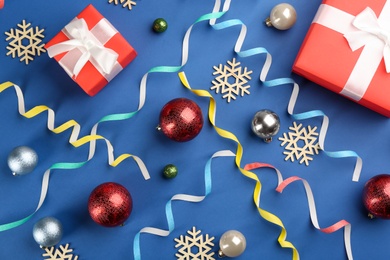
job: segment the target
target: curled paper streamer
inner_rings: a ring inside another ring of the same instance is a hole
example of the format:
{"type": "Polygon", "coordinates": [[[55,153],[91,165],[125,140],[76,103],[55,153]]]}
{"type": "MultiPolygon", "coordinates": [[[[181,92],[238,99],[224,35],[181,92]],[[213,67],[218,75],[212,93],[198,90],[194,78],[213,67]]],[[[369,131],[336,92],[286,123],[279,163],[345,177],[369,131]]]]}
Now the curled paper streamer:
{"type": "Polygon", "coordinates": [[[293,251],[293,260],[299,260],[299,254],[297,250],[292,243],[286,240],[287,232],[281,220],[275,215],[261,208],[260,207],[260,196],[262,185],[256,174],[253,173],[245,169],[241,168],[241,161],[243,153],[243,148],[241,144],[237,138],[233,133],[227,131],[216,126],[215,122],[216,108],[216,101],[208,91],[202,90],[196,90],[191,88],[188,82],[184,72],[180,72],[179,76],[182,83],[185,87],[195,94],[202,97],[208,97],[210,100],[208,112],[208,117],[210,122],[213,126],[217,133],[222,137],[233,141],[237,143],[237,148],[235,160],[236,165],[242,174],[247,177],[255,181],[256,183],[253,195],[253,199],[256,206],[258,210],[260,215],[266,220],[278,226],[282,229],[278,239],[280,246],[284,248],[291,248],[293,251]]]}
{"type": "Polygon", "coordinates": [[[47,128],[51,131],[57,134],[61,133],[71,128],[73,128],[69,139],[69,143],[75,147],[79,147],[87,143],[90,143],[90,148],[88,157],[87,161],[91,160],[95,154],[96,148],[96,140],[103,140],[106,142],[108,154],[108,161],[109,165],[115,167],[123,161],[128,158],[133,158],[139,167],[143,175],[146,180],[150,178],[150,176],[145,165],[142,160],[138,157],[134,155],[128,154],[123,154],[115,158],[113,153],[114,149],[110,141],[104,137],[96,134],[97,124],[92,129],[91,134],[83,137],[79,138],[79,135],[81,127],[75,120],[70,120],[57,127],[54,127],[55,119],[55,112],[50,108],[44,105],[36,106],[26,112],[25,108],[24,97],[22,91],[19,86],[10,82],[7,82],[0,84],[0,93],[9,88],[12,87],[14,88],[17,96],[18,102],[18,113],[27,118],[32,118],[38,115],[43,112],[47,111],[48,115],[47,124],[47,128]]]}
{"type": "Polygon", "coordinates": [[[151,68],[148,72],[144,74],[141,80],[139,90],[140,88],[139,103],[137,110],[130,112],[126,113],[122,113],[112,114],[106,116],[99,120],[94,126],[91,132],[91,136],[97,133],[97,129],[99,124],[104,122],[113,121],[118,121],[130,119],[138,113],[142,109],[145,104],[146,100],[146,95],[147,79],[150,73],[169,73],[178,72],[185,66],[188,61],[189,49],[189,41],[192,30],[194,26],[198,23],[205,21],[209,21],[209,25],[215,24],[216,19],[222,17],[229,9],[231,0],[226,0],[223,7],[223,9],[220,13],[219,11],[221,4],[221,0],[216,0],[214,7],[211,13],[205,14],[199,17],[187,30],[184,36],[182,43],[182,60],[180,65],[176,66],[158,66],[151,68]]]}
{"type": "Polygon", "coordinates": [[[313,194],[309,184],[306,180],[296,176],[294,176],[287,179],[280,183],[276,189],[280,193],[290,184],[294,182],[299,180],[303,182],[308,202],[311,221],[314,227],[319,230],[325,233],[332,233],[344,227],[344,242],[347,255],[348,259],[351,260],[353,259],[352,253],[351,240],[351,224],[345,220],[341,220],[334,224],[330,226],[322,229],[319,225],[317,215],[315,203],[313,194]]]}
{"type": "MultiPolygon", "coordinates": [[[[28,118],[31,118],[45,111],[48,111],[48,118],[47,125],[48,129],[57,134],[61,133],[71,128],[72,128],[72,132],[69,141],[73,146],[78,147],[86,143],[90,144],[88,160],[92,159],[96,150],[96,141],[101,139],[106,141],[108,153],[108,160],[110,165],[114,167],[118,165],[124,160],[128,158],[133,158],[138,165],[145,179],[149,179],[150,177],[145,165],[139,157],[129,154],[123,154],[115,159],[113,153],[113,148],[110,142],[102,136],[97,134],[98,125],[101,123],[111,121],[117,121],[129,119],[135,115],[144,106],[146,98],[146,86],[147,78],[150,73],[160,72],[164,72],[168,73],[173,72],[177,72],[188,62],[189,43],[189,39],[193,26],[201,21],[214,20],[221,17],[226,12],[217,12],[220,5],[220,0],[216,0],[216,3],[213,12],[208,14],[203,15],[192,24],[188,29],[183,40],[182,57],[182,61],[180,66],[160,66],[154,67],[147,72],[143,77],[140,84],[140,90],[139,105],[137,110],[129,113],[121,113],[108,115],[103,117],[95,124],[91,130],[90,135],[78,138],[81,127],[76,121],[70,120],[55,128],[54,125],[55,119],[55,115],[54,111],[46,106],[37,106],[26,112],[25,110],[23,94],[19,86],[10,82],[7,82],[0,84],[0,93],[5,90],[11,87],[14,87],[18,100],[18,109],[20,114],[28,118]]],[[[7,224],[0,225],[0,231],[8,230],[23,224],[40,208],[46,195],[45,186],[43,184],[42,189],[40,202],[34,213],[24,219],[7,224]]],[[[44,180],[49,180],[50,169],[44,173],[44,180]]],[[[225,6],[227,10],[231,0],[227,0],[225,6]]],[[[0,0],[0,5],[4,1],[0,0]]],[[[82,165],[87,162],[83,162],[82,165]]]]}
{"type": "Polygon", "coordinates": [[[348,259],[352,260],[352,251],[350,239],[351,235],[350,236],[351,230],[351,225],[347,221],[343,220],[339,221],[336,223],[326,228],[320,228],[318,222],[314,198],[312,191],[307,181],[298,177],[294,176],[289,178],[284,181],[281,173],[278,169],[271,165],[264,163],[255,162],[245,165],[244,169],[248,170],[252,170],[262,168],[271,168],[275,170],[278,178],[278,185],[275,191],[281,192],[290,184],[295,181],[301,180],[303,182],[306,192],[308,201],[311,220],[314,226],[319,230],[325,233],[332,233],[344,227],[345,228],[344,235],[345,246],[348,258],[348,259]]]}
{"type": "Polygon", "coordinates": [[[18,101],[18,110],[21,115],[27,118],[31,118],[45,111],[49,112],[48,113],[47,128],[57,134],[61,133],[71,128],[72,128],[72,132],[69,141],[74,147],[79,147],[85,144],[90,143],[90,149],[87,161],[75,163],[58,163],[54,164],[44,173],[42,183],[40,199],[38,205],[33,213],[26,217],[20,220],[0,225],[0,232],[8,230],[19,226],[27,222],[41,207],[46,197],[49,185],[49,179],[51,171],[57,169],[66,169],[66,170],[79,168],[83,166],[92,159],[96,150],[96,140],[103,140],[106,142],[108,154],[108,159],[109,165],[115,167],[128,158],[133,158],[140,169],[142,174],[146,180],[150,178],[149,172],[141,159],[135,155],[129,154],[123,154],[115,158],[113,153],[114,149],[110,141],[100,135],[96,135],[95,126],[92,130],[91,135],[85,136],[81,138],[78,138],[81,126],[75,120],[70,120],[63,124],[57,127],[54,127],[55,118],[55,114],[53,110],[44,105],[36,106],[28,111],[26,113],[23,94],[20,87],[10,82],[6,82],[1,84],[0,85],[0,93],[9,88],[14,86],[18,101]]]}
{"type": "Polygon", "coordinates": [[[51,171],[52,170],[60,169],[67,170],[80,168],[86,164],[86,162],[81,162],[77,163],[58,163],[54,164],[47,170],[45,172],[43,176],[42,183],[40,198],[37,206],[33,213],[26,217],[22,219],[12,222],[0,225],[0,232],[12,229],[17,227],[20,226],[28,221],[41,207],[46,197],[49,185],[49,179],[51,171]]]}
{"type": "MultiPolygon", "coordinates": [[[[192,30],[194,26],[198,23],[205,21],[211,21],[221,17],[226,13],[226,11],[220,12],[216,12],[219,8],[218,4],[221,0],[216,0],[216,5],[212,13],[205,14],[199,17],[187,30],[184,37],[182,44],[182,60],[180,65],[176,66],[158,66],[151,68],[148,72],[144,74],[141,80],[139,90],[140,88],[139,103],[137,110],[127,113],[121,113],[108,115],[102,118],[94,127],[96,131],[95,132],[96,134],[98,124],[103,122],[112,121],[117,121],[129,119],[136,115],[143,107],[145,103],[146,99],[146,92],[147,80],[150,73],[169,73],[178,72],[188,62],[189,46],[189,41],[192,30]]],[[[226,2],[230,2],[230,0],[226,2]]]]}
{"type": "MultiPolygon", "coordinates": [[[[238,56],[243,58],[261,54],[266,54],[266,59],[263,65],[259,78],[265,87],[271,87],[283,85],[293,85],[293,89],[287,109],[288,113],[296,120],[300,120],[317,117],[323,117],[323,120],[319,135],[319,145],[326,155],[333,158],[341,158],[352,157],[356,158],[356,162],[352,180],[357,182],[359,179],[363,162],[356,152],[348,150],[344,151],[326,151],[324,144],[326,134],[329,124],[329,119],[321,110],[315,110],[297,114],[294,114],[294,108],[299,92],[299,86],[292,78],[280,78],[272,80],[265,80],[270,69],[272,62],[272,56],[264,47],[258,47],[246,50],[241,50],[246,37],[247,29],[246,25],[242,21],[235,19],[225,21],[215,24],[215,19],[210,20],[210,24],[214,29],[219,30],[226,29],[235,26],[240,26],[241,28],[239,35],[235,44],[234,49],[238,56]]],[[[230,0],[227,0],[224,5],[223,10],[224,12],[229,8],[230,0]]],[[[219,0],[217,0],[214,11],[218,10],[220,5],[219,0]]]]}
{"type": "MultiPolygon", "coordinates": [[[[214,20],[224,15],[229,5],[225,5],[226,10],[222,12],[218,12],[220,4],[220,0],[216,0],[216,4],[212,13],[205,14],[198,18],[187,30],[184,37],[182,45],[182,63],[178,66],[157,66],[150,69],[142,78],[140,84],[139,104],[137,110],[126,113],[118,113],[105,116],[98,121],[92,128],[89,136],[82,142],[89,141],[90,145],[89,157],[93,157],[95,150],[97,137],[96,138],[99,124],[105,122],[126,120],[131,118],[137,114],[144,106],[146,99],[146,94],[147,78],[150,73],[168,73],[177,72],[188,62],[189,44],[189,38],[194,25],[201,22],[214,20]]],[[[70,141],[74,145],[78,145],[76,141],[80,128],[76,121],[71,120],[59,127],[57,131],[64,131],[69,128],[74,127],[70,141]]],[[[123,160],[130,156],[122,155],[117,158],[113,164],[119,164],[123,160]]],[[[146,170],[141,169],[141,170],[146,180],[150,177],[146,170]]],[[[142,162],[139,158],[132,156],[140,166],[142,162]]],[[[226,1],[230,4],[230,0],[226,1]]],[[[50,110],[48,110],[49,114],[50,116],[50,110]]],[[[110,151],[109,154],[109,159],[110,158],[110,151]]]]}
{"type": "Polygon", "coordinates": [[[6,231],[17,227],[22,225],[32,218],[32,217],[42,206],[46,198],[49,187],[49,183],[50,175],[52,170],[68,170],[77,169],[82,167],[90,160],[86,160],[88,161],[71,163],[67,162],[62,162],[53,164],[50,168],[46,170],[43,176],[42,181],[40,197],[38,204],[36,208],[33,213],[32,213],[26,217],[19,220],[4,224],[0,224],[0,232],[6,231]]]}
{"type": "Polygon", "coordinates": [[[249,171],[252,170],[262,168],[269,168],[274,169],[277,175],[278,181],[278,186],[283,182],[283,178],[281,173],[277,168],[272,165],[266,163],[254,162],[255,163],[246,164],[244,167],[244,169],[249,171]]]}
{"type": "Polygon", "coordinates": [[[204,200],[211,191],[212,187],[211,170],[211,163],[213,158],[222,157],[228,157],[235,156],[235,154],[229,150],[222,150],[213,154],[211,158],[206,163],[204,176],[205,180],[205,195],[201,196],[192,195],[186,194],[177,194],[172,197],[167,203],[165,209],[165,213],[168,225],[168,230],[161,229],[152,227],[145,227],[140,230],[136,235],[134,239],[133,246],[134,260],[141,260],[140,241],[140,236],[142,233],[146,233],[154,235],[166,237],[175,229],[175,225],[172,208],[172,201],[177,201],[177,200],[189,202],[200,202],[204,200]]]}
{"type": "Polygon", "coordinates": [[[264,81],[270,67],[272,58],[267,51],[267,57],[263,68],[260,77],[260,79],[265,87],[271,87],[289,84],[293,85],[293,89],[288,106],[287,111],[294,119],[299,120],[307,119],[317,117],[323,117],[323,119],[318,139],[319,139],[318,143],[321,149],[328,156],[332,158],[343,158],[352,157],[356,158],[355,166],[352,177],[352,180],[356,182],[359,181],[360,175],[362,168],[363,162],[360,156],[355,152],[350,150],[338,151],[326,151],[324,144],[325,139],[327,130],[329,125],[329,118],[322,111],[318,110],[314,110],[301,113],[297,114],[294,114],[294,110],[295,104],[297,100],[299,91],[299,86],[293,79],[289,78],[280,78],[272,80],[264,81]]]}

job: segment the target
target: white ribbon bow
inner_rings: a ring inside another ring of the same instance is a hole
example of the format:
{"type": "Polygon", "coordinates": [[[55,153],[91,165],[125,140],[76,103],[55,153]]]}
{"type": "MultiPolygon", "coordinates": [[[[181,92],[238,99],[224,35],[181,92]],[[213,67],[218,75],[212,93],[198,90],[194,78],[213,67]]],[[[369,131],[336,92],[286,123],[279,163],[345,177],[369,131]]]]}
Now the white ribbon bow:
{"type": "Polygon", "coordinates": [[[344,36],[347,40],[350,47],[353,51],[357,50],[371,41],[378,41],[378,39],[383,42],[383,50],[382,50],[386,68],[386,72],[390,74],[390,31],[383,29],[374,12],[371,8],[368,7],[355,17],[352,23],[359,31],[351,32],[345,34],[344,36]]]}
{"type": "Polygon", "coordinates": [[[82,53],[76,64],[73,69],[73,73],[76,77],[88,61],[91,60],[95,67],[98,66],[98,69],[102,70],[105,73],[109,74],[113,69],[118,57],[117,53],[111,49],[105,47],[88,29],[88,27],[84,19],[78,19],[71,22],[65,26],[66,33],[71,37],[70,40],[59,43],[52,46],[48,48],[48,55],[52,57],[62,53],[70,51],[76,48],[78,48],[82,53]]]}

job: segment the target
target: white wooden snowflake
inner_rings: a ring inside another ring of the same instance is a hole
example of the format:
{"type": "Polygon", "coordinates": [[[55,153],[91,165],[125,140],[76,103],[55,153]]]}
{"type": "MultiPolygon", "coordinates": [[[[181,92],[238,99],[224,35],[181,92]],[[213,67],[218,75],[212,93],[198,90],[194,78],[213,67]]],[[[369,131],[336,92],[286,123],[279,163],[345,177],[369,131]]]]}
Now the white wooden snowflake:
{"type": "Polygon", "coordinates": [[[9,32],[4,32],[8,36],[5,41],[10,41],[7,47],[6,47],[8,51],[5,55],[12,55],[12,58],[19,57],[21,62],[24,61],[27,66],[30,60],[31,62],[36,55],[40,57],[41,52],[47,52],[44,48],[44,44],[42,41],[44,37],[43,33],[45,29],[40,29],[36,26],[35,28],[31,27],[31,23],[27,23],[23,19],[22,23],[17,25],[20,29],[16,29],[12,28],[9,32]]]}
{"type": "Polygon", "coordinates": [[[279,140],[282,141],[281,146],[286,145],[284,154],[286,155],[285,160],[290,160],[293,162],[296,158],[302,165],[303,161],[308,167],[309,161],[313,161],[312,155],[317,154],[320,149],[319,145],[317,141],[318,134],[316,131],[317,127],[312,128],[311,126],[308,126],[307,129],[300,124],[298,126],[296,122],[293,122],[293,126],[288,128],[293,132],[284,133],[283,137],[279,137],[279,140]]]}
{"type": "Polygon", "coordinates": [[[78,256],[76,255],[71,254],[73,251],[74,250],[69,248],[69,244],[64,245],[66,246],[60,245],[57,249],[54,247],[44,248],[45,252],[42,256],[44,257],[44,260],[78,260],[78,256]]]}
{"type": "Polygon", "coordinates": [[[204,237],[200,230],[197,231],[194,226],[192,229],[186,232],[191,236],[184,236],[182,235],[178,238],[173,239],[178,243],[175,246],[175,248],[181,247],[176,254],[175,254],[178,260],[212,260],[216,259],[212,256],[216,253],[210,251],[212,250],[214,237],[210,237],[207,233],[204,237]]]}
{"type": "Polygon", "coordinates": [[[231,99],[235,100],[238,95],[244,96],[244,94],[250,94],[249,89],[251,85],[246,85],[251,78],[250,75],[253,71],[248,71],[246,66],[242,72],[242,67],[239,66],[241,62],[236,62],[235,58],[231,61],[226,61],[229,66],[225,65],[219,64],[219,66],[213,66],[214,70],[213,75],[219,75],[212,82],[213,86],[209,89],[214,90],[218,93],[225,94],[221,97],[225,99],[230,103],[231,99]]]}
{"type": "Polygon", "coordinates": [[[113,3],[116,5],[118,5],[118,2],[120,2],[120,5],[121,3],[123,8],[127,7],[130,10],[132,10],[132,6],[135,6],[136,4],[136,2],[131,0],[109,0],[108,3],[113,3]]]}

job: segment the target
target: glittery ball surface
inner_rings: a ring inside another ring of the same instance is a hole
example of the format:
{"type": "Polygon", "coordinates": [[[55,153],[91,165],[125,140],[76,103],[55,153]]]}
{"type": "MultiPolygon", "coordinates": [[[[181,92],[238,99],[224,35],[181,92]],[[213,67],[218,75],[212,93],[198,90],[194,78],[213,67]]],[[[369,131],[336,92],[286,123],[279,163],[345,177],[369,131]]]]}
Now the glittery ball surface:
{"type": "Polygon", "coordinates": [[[196,103],[191,100],[184,98],[178,98],[172,100],[165,105],[162,109],[160,113],[160,127],[163,133],[169,138],[175,141],[179,142],[183,142],[191,140],[197,136],[201,130],[203,126],[203,119],[202,112],[200,108],[196,103]]]}
{"type": "Polygon", "coordinates": [[[131,213],[132,209],[132,199],[130,194],[127,189],[123,186],[117,183],[112,182],[108,182],[100,185],[95,188],[90,195],[88,203],[88,208],[91,218],[98,224],[108,227],[112,227],[121,225],[127,220],[131,213]]]}
{"type": "Polygon", "coordinates": [[[50,247],[55,245],[60,242],[63,232],[63,228],[61,222],[57,219],[53,217],[45,217],[41,219],[34,225],[33,230],[33,236],[36,242],[42,247],[50,247]]]}
{"type": "Polygon", "coordinates": [[[390,175],[386,174],[381,174],[374,177],[367,181],[364,187],[363,196],[363,201],[364,205],[370,214],[371,214],[375,217],[387,219],[390,219],[390,175]]]}
{"type": "Polygon", "coordinates": [[[7,160],[9,168],[10,168],[14,175],[23,175],[32,172],[36,166],[38,161],[38,156],[36,152],[32,149],[26,146],[18,146],[9,153],[8,160],[7,160]]]}

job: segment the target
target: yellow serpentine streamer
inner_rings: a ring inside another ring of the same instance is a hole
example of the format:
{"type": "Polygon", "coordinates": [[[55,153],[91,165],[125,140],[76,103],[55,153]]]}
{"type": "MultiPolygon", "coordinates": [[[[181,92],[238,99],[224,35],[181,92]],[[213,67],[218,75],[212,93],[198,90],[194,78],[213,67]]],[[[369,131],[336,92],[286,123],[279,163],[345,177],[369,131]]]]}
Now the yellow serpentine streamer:
{"type": "Polygon", "coordinates": [[[215,125],[216,105],[216,101],[208,91],[204,90],[192,89],[189,84],[184,72],[180,72],[179,75],[182,84],[188,89],[195,94],[202,97],[208,97],[210,100],[208,112],[209,121],[213,126],[216,131],[221,137],[235,141],[237,144],[237,150],[235,160],[235,162],[241,173],[245,176],[257,182],[256,183],[253,195],[254,203],[255,203],[260,214],[267,221],[279,226],[282,229],[278,239],[279,244],[284,248],[291,248],[293,251],[293,260],[299,260],[299,254],[297,250],[292,243],[286,240],[287,232],[281,220],[275,215],[261,208],[260,207],[260,196],[262,185],[256,174],[240,167],[243,154],[243,148],[238,139],[234,134],[218,127],[215,125]]]}
{"type": "Polygon", "coordinates": [[[25,110],[25,106],[23,93],[19,86],[11,82],[7,82],[0,84],[0,93],[9,88],[14,87],[18,100],[18,110],[21,115],[27,118],[32,118],[46,111],[47,111],[48,115],[47,124],[47,128],[54,133],[59,134],[69,129],[73,129],[71,135],[69,139],[69,143],[75,147],[79,147],[87,143],[90,143],[90,148],[88,157],[88,161],[92,159],[96,150],[95,144],[96,140],[103,140],[106,142],[108,153],[108,161],[109,165],[115,167],[128,158],[133,158],[137,164],[141,171],[145,180],[149,179],[150,177],[149,173],[145,165],[142,160],[138,157],[134,155],[126,153],[119,156],[115,158],[113,153],[114,149],[110,141],[104,137],[95,133],[96,127],[93,128],[91,132],[92,134],[79,138],[79,135],[81,127],[75,120],[71,119],[61,125],[57,127],[54,127],[55,117],[55,112],[50,108],[44,105],[38,105],[27,111],[25,110]]]}

